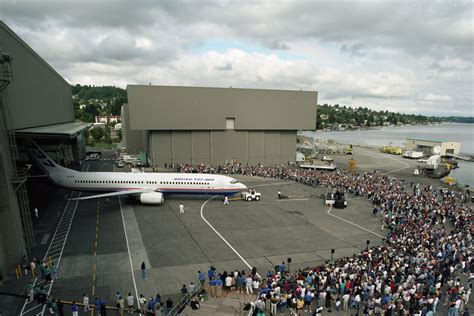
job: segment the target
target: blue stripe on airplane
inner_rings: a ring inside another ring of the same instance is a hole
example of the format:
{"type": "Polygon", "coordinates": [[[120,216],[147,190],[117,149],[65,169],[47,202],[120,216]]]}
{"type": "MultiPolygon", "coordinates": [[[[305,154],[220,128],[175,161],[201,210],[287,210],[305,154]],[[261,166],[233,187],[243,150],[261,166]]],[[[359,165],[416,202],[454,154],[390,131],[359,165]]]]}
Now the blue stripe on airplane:
{"type": "Polygon", "coordinates": [[[240,190],[228,191],[202,191],[204,190],[199,191],[189,190],[161,190],[159,191],[165,194],[189,194],[204,195],[208,194],[213,195],[232,195],[237,193],[241,191],[240,190]]]}

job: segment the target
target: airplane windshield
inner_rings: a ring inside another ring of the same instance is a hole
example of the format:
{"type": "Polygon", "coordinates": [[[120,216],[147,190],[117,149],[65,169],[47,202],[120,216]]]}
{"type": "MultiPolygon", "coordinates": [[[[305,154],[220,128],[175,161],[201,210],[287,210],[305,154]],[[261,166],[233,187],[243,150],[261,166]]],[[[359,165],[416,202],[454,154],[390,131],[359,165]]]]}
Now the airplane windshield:
{"type": "Polygon", "coordinates": [[[232,184],[236,184],[239,182],[236,180],[231,180],[230,183],[232,184]]]}

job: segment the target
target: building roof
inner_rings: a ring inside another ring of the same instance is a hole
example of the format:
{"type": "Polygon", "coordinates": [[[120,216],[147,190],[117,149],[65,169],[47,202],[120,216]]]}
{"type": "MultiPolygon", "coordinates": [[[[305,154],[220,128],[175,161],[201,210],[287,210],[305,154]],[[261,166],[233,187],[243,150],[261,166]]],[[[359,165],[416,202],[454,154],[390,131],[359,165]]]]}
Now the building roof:
{"type": "Polygon", "coordinates": [[[314,130],[316,125],[317,91],[254,89],[198,87],[156,86],[142,85],[128,85],[127,90],[129,109],[130,129],[135,130],[225,130],[227,126],[227,120],[234,120],[234,130],[314,130]]]}
{"type": "Polygon", "coordinates": [[[1,20],[0,21],[0,28],[4,29],[4,30],[8,33],[21,45],[31,54],[38,60],[42,63],[53,73],[61,80],[65,82],[65,83],[69,85],[69,83],[47,62],[39,55],[24,41],[10,28],[1,20]]]}
{"type": "Polygon", "coordinates": [[[444,143],[448,142],[453,143],[460,143],[456,141],[443,140],[435,139],[413,138],[407,138],[407,140],[422,141],[431,142],[444,143]]]}
{"type": "Polygon", "coordinates": [[[49,137],[73,138],[77,136],[81,132],[92,125],[92,123],[76,122],[69,122],[67,123],[63,123],[57,124],[38,127],[19,129],[15,130],[15,133],[19,136],[49,137]]]}

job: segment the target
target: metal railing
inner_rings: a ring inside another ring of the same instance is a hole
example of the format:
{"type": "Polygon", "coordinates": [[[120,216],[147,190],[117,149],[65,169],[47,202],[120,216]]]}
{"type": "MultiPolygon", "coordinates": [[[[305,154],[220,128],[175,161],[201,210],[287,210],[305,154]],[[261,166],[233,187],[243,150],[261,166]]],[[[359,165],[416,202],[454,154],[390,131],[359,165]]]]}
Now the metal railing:
{"type": "Polygon", "coordinates": [[[191,293],[187,293],[177,302],[175,306],[174,306],[168,311],[167,316],[173,316],[178,315],[180,311],[186,307],[193,297],[199,294],[203,288],[203,284],[198,279],[195,283],[196,285],[196,289],[191,293]]]}
{"type": "MultiPolygon", "coordinates": [[[[69,199],[65,207],[62,215],[57,226],[49,246],[44,257],[43,262],[48,262],[49,264],[54,263],[58,269],[63,252],[76,210],[79,201],[75,200],[69,199]]],[[[44,315],[46,307],[42,302],[26,299],[21,310],[20,315],[25,316],[32,315],[30,316],[44,315]]],[[[33,282],[33,286],[42,286],[48,296],[50,294],[55,280],[54,278],[49,282],[42,280],[38,277],[36,277],[33,282]]],[[[81,193],[72,191],[69,198],[79,198],[81,193]]]]}

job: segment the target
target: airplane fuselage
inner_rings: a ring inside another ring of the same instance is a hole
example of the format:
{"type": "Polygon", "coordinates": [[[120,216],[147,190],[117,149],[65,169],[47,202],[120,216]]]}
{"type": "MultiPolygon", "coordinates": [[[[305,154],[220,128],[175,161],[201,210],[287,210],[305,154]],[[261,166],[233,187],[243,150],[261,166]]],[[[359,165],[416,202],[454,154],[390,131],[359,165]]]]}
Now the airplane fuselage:
{"type": "Polygon", "coordinates": [[[164,173],[90,172],[81,172],[59,166],[34,142],[27,143],[27,150],[34,163],[44,170],[50,180],[58,185],[75,191],[96,192],[101,192],[101,194],[75,198],[81,200],[95,198],[130,195],[138,196],[141,202],[145,204],[159,204],[163,203],[165,194],[201,194],[224,195],[232,195],[246,189],[245,185],[230,177],[222,175],[206,174],[164,173]]]}
{"type": "Polygon", "coordinates": [[[148,189],[166,194],[209,194],[232,195],[246,188],[239,183],[231,183],[234,179],[226,176],[210,174],[161,173],[138,173],[116,172],[80,172],[69,170],[69,172],[50,173],[50,178],[57,184],[63,187],[79,191],[100,192],[131,191],[141,189],[148,189]]]}

